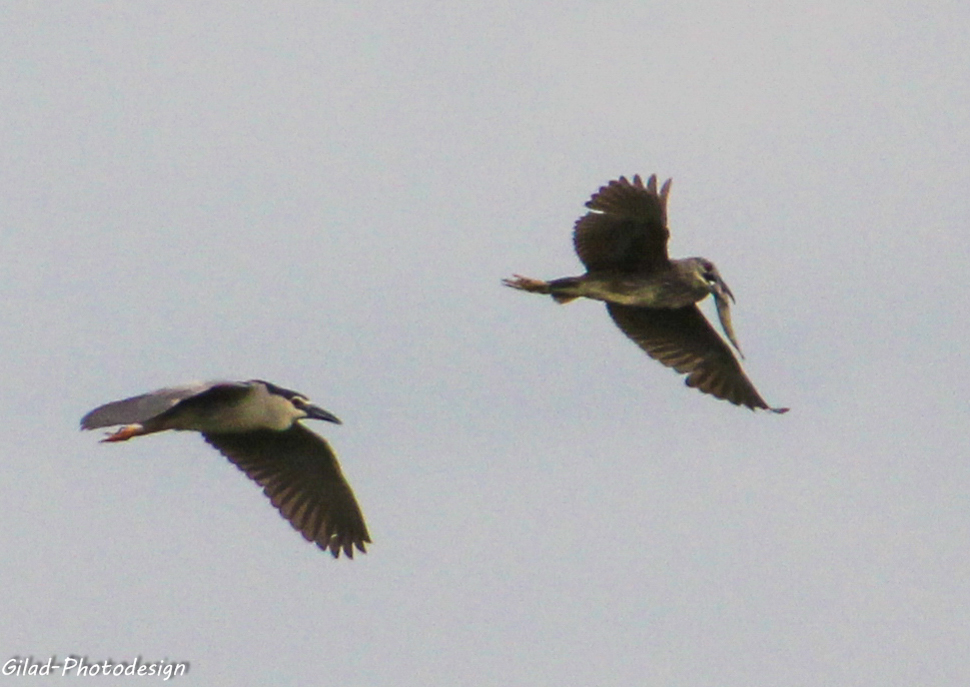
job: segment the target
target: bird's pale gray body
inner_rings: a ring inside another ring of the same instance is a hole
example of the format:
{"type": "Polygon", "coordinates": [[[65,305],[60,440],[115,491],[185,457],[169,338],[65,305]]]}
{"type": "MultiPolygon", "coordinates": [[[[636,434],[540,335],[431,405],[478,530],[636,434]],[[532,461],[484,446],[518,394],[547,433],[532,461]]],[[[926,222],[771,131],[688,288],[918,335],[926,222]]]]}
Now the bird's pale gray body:
{"type": "Polygon", "coordinates": [[[551,295],[560,304],[581,297],[603,301],[617,326],[650,356],[688,376],[687,385],[739,405],[782,412],[788,409],[770,408],[751,384],[732,352],[695,305],[709,295],[714,297],[720,323],[729,341],[740,354],[730,315],[730,302],[735,298],[715,266],[705,258],[670,259],[667,252],[668,233],[666,209],[670,180],[658,191],[656,177],[652,175],[645,186],[638,174],[631,182],[624,177],[606,184],[586,204],[591,210],[576,222],[573,238],[575,250],[588,271],[583,275],[545,281],[519,276],[504,280],[505,285],[524,291],[551,295]]]}
{"type": "Polygon", "coordinates": [[[370,538],[355,496],[341,471],[335,455],[326,440],[301,425],[298,420],[315,418],[340,424],[336,416],[312,404],[304,395],[261,380],[245,382],[207,382],[167,388],[103,405],[86,414],[81,421],[82,430],[125,425],[104,440],[108,442],[124,441],[133,437],[169,430],[200,432],[207,441],[260,485],[275,506],[305,538],[337,557],[341,551],[352,558],[354,548],[364,553],[370,538]]]}

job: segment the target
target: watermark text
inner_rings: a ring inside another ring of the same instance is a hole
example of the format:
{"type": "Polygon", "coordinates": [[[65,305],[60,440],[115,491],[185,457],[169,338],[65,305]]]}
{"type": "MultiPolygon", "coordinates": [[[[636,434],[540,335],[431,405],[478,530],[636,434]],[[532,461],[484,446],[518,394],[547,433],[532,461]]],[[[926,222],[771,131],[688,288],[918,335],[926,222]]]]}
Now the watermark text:
{"type": "Polygon", "coordinates": [[[45,661],[29,656],[15,656],[4,662],[0,668],[0,676],[47,676],[51,675],[83,677],[92,676],[120,676],[157,677],[165,681],[188,674],[190,664],[186,661],[171,661],[166,658],[158,661],[145,661],[140,655],[129,661],[116,662],[110,659],[91,662],[87,656],[70,655],[58,662],[56,654],[45,661]]]}

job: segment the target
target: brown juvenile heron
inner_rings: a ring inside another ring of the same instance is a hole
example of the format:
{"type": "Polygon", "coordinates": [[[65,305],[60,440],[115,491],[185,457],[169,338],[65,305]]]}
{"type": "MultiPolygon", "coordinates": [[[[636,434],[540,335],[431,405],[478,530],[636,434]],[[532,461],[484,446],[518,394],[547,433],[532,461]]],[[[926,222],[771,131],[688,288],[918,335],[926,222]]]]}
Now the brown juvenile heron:
{"type": "Polygon", "coordinates": [[[585,205],[591,210],[576,222],[573,235],[575,251],[588,271],[581,276],[542,281],[517,275],[502,282],[509,287],[552,296],[560,304],[582,297],[603,301],[616,325],[651,357],[687,376],[686,385],[737,405],[783,413],[789,409],[769,407],[746,376],[734,354],[702,314],[696,303],[713,294],[721,325],[732,345],[741,353],[731,324],[729,299],[735,298],[713,263],[703,258],[669,259],[667,248],[669,233],[665,211],[671,182],[668,178],[658,193],[656,175],[651,175],[645,187],[638,174],[630,181],[624,176],[599,189],[585,205]]]}
{"type": "Polygon", "coordinates": [[[167,388],[103,405],[86,414],[81,421],[81,429],[88,429],[124,425],[101,441],[120,442],[135,437],[168,430],[199,431],[204,439],[261,486],[279,512],[309,541],[338,558],[341,551],[352,559],[355,547],[362,553],[370,537],[357,501],[327,441],[298,422],[303,419],[317,419],[340,424],[340,420],[331,413],[311,403],[303,394],[260,380],[243,382],[210,382],[167,388]]]}

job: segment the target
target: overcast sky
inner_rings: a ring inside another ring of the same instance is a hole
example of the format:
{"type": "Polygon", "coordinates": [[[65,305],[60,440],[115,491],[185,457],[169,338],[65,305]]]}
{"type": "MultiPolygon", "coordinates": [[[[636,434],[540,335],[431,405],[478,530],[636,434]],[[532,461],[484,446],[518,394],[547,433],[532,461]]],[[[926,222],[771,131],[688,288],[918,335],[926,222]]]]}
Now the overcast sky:
{"type": "Polygon", "coordinates": [[[954,685],[970,683],[970,380],[967,263],[970,219],[970,7],[964,2],[289,2],[13,2],[0,5],[0,359],[3,363],[0,442],[0,662],[16,656],[191,662],[182,684],[314,684],[347,687],[663,685],[667,686],[954,685]],[[691,390],[617,331],[598,302],[565,305],[500,286],[512,272],[546,279],[582,273],[569,237],[589,195],[613,177],[655,173],[672,178],[670,255],[711,258],[737,297],[733,320],[751,378],[769,404],[792,407],[785,416],[749,412],[691,390]],[[337,561],[302,540],[246,477],[193,434],[164,434],[110,446],[77,429],[80,416],[101,403],[193,379],[256,377],[302,391],[345,423],[309,425],[331,440],[365,513],[374,542],[366,556],[337,561]]]}

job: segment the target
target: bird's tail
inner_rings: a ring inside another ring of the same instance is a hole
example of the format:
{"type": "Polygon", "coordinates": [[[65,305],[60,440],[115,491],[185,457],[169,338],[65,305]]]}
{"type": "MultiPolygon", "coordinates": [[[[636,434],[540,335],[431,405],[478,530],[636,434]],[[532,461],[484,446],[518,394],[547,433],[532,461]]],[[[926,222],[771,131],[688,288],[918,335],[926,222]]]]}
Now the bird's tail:
{"type": "Polygon", "coordinates": [[[509,287],[528,292],[551,295],[556,302],[562,304],[567,303],[579,297],[575,287],[580,281],[576,278],[572,277],[547,281],[529,278],[514,274],[513,278],[503,280],[503,284],[509,287]]]}

